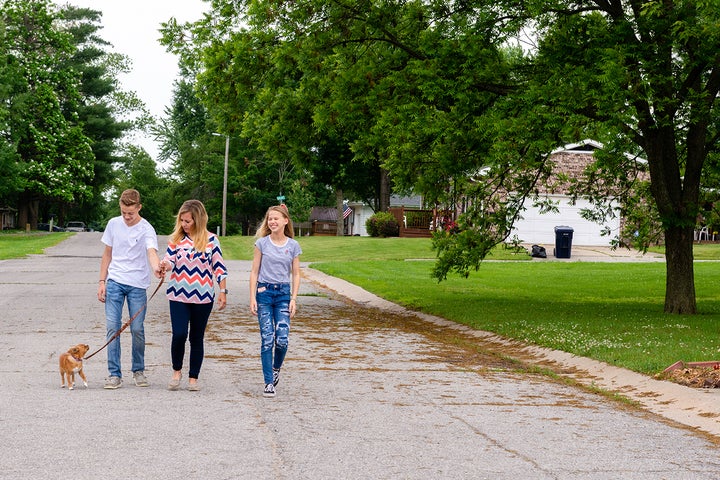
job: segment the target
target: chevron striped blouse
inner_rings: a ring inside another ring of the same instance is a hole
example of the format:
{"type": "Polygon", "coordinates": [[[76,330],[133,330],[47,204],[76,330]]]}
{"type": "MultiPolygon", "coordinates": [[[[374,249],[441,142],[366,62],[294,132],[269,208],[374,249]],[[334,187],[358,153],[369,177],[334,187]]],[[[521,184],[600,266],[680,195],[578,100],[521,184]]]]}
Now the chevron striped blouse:
{"type": "Polygon", "coordinates": [[[196,252],[192,240],[186,236],[177,244],[169,244],[163,260],[172,263],[173,267],[166,292],[168,300],[189,303],[211,303],[214,299],[214,289],[213,276],[215,276],[218,283],[227,276],[227,270],[224,264],[218,236],[209,233],[208,244],[204,252],[196,252]]]}

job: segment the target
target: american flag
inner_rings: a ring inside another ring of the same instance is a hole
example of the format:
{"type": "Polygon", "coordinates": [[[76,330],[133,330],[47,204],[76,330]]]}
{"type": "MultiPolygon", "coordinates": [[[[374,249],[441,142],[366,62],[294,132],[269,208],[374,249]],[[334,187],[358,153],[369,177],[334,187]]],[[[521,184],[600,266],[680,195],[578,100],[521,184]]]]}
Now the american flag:
{"type": "Polygon", "coordinates": [[[343,205],[343,219],[345,219],[352,213],[352,209],[347,205],[343,205]]]}

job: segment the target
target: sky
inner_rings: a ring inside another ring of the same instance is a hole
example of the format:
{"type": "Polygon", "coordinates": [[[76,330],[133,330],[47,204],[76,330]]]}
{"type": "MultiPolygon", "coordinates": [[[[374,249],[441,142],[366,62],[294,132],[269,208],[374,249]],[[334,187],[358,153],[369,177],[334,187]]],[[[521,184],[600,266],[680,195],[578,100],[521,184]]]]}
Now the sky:
{"type": "MultiPolygon", "coordinates": [[[[209,5],[201,0],[54,0],[57,5],[71,4],[80,7],[86,7],[103,12],[101,29],[98,35],[112,44],[112,51],[126,55],[132,60],[131,71],[119,78],[123,89],[135,92],[145,103],[153,116],[158,117],[163,116],[165,107],[171,104],[173,84],[178,72],[176,57],[166,51],[158,42],[160,24],[174,17],[180,22],[190,21],[200,19],[203,13],[209,9],[209,5]]],[[[137,142],[156,160],[158,149],[156,142],[149,137],[138,137],[137,142]]]]}

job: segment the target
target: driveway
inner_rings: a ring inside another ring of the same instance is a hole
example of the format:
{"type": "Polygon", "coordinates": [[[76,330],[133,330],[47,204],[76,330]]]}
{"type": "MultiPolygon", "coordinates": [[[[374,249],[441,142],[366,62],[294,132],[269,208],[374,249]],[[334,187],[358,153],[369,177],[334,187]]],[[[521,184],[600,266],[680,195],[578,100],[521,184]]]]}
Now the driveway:
{"type": "MultiPolygon", "coordinates": [[[[95,296],[102,247],[99,233],[79,233],[42,255],[0,262],[2,325],[0,379],[3,403],[0,409],[0,432],[5,443],[0,460],[0,479],[64,478],[219,479],[458,479],[716,479],[720,474],[717,437],[655,413],[525,369],[494,354],[488,347],[504,340],[482,332],[473,333],[437,318],[418,316],[372,296],[358,288],[304,267],[298,315],[293,319],[290,349],[275,399],[263,399],[256,320],[248,313],[249,262],[229,261],[229,307],[223,312],[213,312],[208,329],[200,392],[166,390],[170,374],[170,330],[167,303],[161,294],[149,303],[146,321],[148,389],[135,387],[130,380],[129,334],[122,334],[124,386],[114,391],[101,388],[107,372],[104,351],[84,363],[90,388],[59,389],[58,355],[76,342],[88,343],[93,351],[105,343],[104,309],[95,296]]],[[[506,342],[528,364],[548,352],[506,342]]],[[[546,359],[544,365],[560,365],[564,357],[557,351],[558,359],[546,359]]]]}

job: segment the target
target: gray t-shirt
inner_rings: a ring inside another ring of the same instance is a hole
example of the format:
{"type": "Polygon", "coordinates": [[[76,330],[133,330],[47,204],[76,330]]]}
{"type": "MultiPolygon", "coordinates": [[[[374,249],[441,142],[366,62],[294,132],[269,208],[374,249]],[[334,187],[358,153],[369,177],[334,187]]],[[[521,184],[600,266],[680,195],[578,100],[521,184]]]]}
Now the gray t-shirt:
{"type": "Polygon", "coordinates": [[[302,252],[301,248],[298,242],[291,238],[287,238],[286,242],[280,246],[273,244],[269,235],[260,238],[255,242],[255,246],[261,251],[262,257],[258,277],[258,282],[275,284],[282,283],[290,283],[291,275],[292,263],[295,257],[299,256],[302,252]]]}

